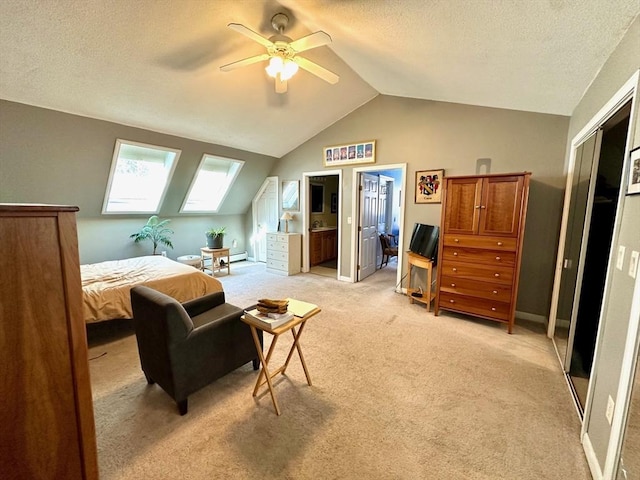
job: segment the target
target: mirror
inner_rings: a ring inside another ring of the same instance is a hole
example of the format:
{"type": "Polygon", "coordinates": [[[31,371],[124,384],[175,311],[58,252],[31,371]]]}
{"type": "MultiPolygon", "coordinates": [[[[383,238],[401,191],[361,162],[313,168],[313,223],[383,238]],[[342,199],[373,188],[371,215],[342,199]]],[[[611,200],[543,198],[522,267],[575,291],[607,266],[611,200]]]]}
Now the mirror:
{"type": "Polygon", "coordinates": [[[311,213],[324,213],[324,185],[312,184],[310,185],[311,193],[311,213]]]}
{"type": "Polygon", "coordinates": [[[299,211],[299,181],[282,181],[282,211],[299,211]]]}

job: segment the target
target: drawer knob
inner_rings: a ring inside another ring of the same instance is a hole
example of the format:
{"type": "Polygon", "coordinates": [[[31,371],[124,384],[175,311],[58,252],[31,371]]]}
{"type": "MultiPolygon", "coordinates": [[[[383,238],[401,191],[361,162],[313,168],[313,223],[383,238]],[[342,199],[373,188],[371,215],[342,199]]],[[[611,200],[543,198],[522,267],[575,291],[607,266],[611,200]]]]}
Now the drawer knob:
{"type": "Polygon", "coordinates": [[[453,272],[457,272],[457,268],[452,268],[452,270],[453,272]]]}
{"type": "Polygon", "coordinates": [[[453,253],[454,256],[458,256],[458,253],[456,252],[453,253]]]}
{"type": "Polygon", "coordinates": [[[494,289],[492,293],[494,294],[498,294],[498,291],[495,290],[494,289]]]}
{"type": "Polygon", "coordinates": [[[456,302],[454,300],[450,300],[450,304],[451,302],[452,304],[456,302]]]}
{"type": "Polygon", "coordinates": [[[456,285],[455,283],[451,283],[451,287],[454,287],[455,289],[456,285]]]}
{"type": "Polygon", "coordinates": [[[499,246],[503,246],[503,242],[497,242],[498,247],[499,246]]]}
{"type": "Polygon", "coordinates": [[[492,312],[493,311],[496,311],[496,308],[495,307],[491,307],[492,312]]]}
{"type": "Polygon", "coordinates": [[[494,277],[498,277],[501,275],[499,273],[495,273],[494,276],[494,277]]]}
{"type": "Polygon", "coordinates": [[[457,238],[455,238],[454,241],[455,243],[459,243],[459,239],[457,238]]]}
{"type": "Polygon", "coordinates": [[[499,256],[497,256],[495,257],[497,261],[500,261],[501,259],[501,257],[499,256]]]}
{"type": "Polygon", "coordinates": [[[476,205],[475,207],[476,209],[480,209],[482,207],[480,205],[476,205]]]}

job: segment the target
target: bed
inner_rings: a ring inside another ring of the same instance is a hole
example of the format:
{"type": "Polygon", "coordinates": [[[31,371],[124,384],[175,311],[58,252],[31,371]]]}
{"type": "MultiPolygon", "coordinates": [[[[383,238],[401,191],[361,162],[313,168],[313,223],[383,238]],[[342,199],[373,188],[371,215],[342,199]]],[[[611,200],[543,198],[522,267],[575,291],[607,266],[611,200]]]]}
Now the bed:
{"type": "Polygon", "coordinates": [[[130,289],[136,285],[144,285],[157,290],[183,302],[214,292],[223,291],[223,287],[220,281],[191,266],[179,263],[162,256],[146,256],[127,259],[81,265],[81,273],[83,293],[83,310],[85,322],[92,323],[121,318],[133,318],[130,299],[130,289]]]}

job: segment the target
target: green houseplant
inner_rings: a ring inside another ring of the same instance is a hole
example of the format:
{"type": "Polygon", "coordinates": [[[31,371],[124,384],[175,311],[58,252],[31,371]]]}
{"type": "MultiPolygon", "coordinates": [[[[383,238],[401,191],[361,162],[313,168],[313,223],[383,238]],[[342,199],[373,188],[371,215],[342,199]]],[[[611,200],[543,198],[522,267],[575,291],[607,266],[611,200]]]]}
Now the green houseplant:
{"type": "Polygon", "coordinates": [[[217,228],[211,228],[205,232],[207,241],[207,248],[223,248],[223,239],[226,227],[219,227],[217,228]]]}
{"type": "Polygon", "coordinates": [[[130,238],[133,238],[135,243],[138,243],[142,241],[150,240],[153,245],[153,255],[156,255],[157,246],[161,244],[173,249],[173,246],[170,235],[174,233],[173,231],[165,226],[171,221],[168,219],[161,221],[157,215],[153,215],[148,220],[146,224],[137,232],[131,235],[130,238]]]}

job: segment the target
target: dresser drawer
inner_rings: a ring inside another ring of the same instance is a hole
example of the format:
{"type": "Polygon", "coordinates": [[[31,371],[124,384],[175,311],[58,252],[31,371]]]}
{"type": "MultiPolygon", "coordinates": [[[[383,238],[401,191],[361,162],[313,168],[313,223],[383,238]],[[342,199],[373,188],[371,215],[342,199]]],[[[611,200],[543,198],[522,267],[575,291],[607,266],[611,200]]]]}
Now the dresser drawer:
{"type": "Polygon", "coordinates": [[[269,258],[268,260],[267,258],[267,268],[283,271],[288,271],[288,263],[280,260],[274,259],[269,258]]]}
{"type": "Polygon", "coordinates": [[[515,252],[503,251],[497,251],[449,246],[444,246],[442,257],[445,260],[485,264],[499,266],[499,265],[511,267],[515,266],[515,252]]]}
{"type": "Polygon", "coordinates": [[[266,237],[267,242],[274,242],[278,241],[278,234],[274,233],[268,233],[267,232],[266,237]]]}
{"type": "Polygon", "coordinates": [[[268,250],[267,253],[267,258],[270,259],[286,262],[288,262],[288,253],[286,252],[275,250],[268,250]]]}
{"type": "Polygon", "coordinates": [[[505,251],[516,251],[517,243],[517,239],[510,237],[500,237],[473,235],[465,235],[445,234],[443,242],[445,246],[452,246],[487,249],[505,251]]]}
{"type": "Polygon", "coordinates": [[[288,243],[278,242],[267,241],[267,251],[274,251],[287,252],[289,247],[288,243]]]}
{"type": "Polygon", "coordinates": [[[471,280],[507,285],[511,285],[513,281],[514,268],[503,266],[493,266],[478,264],[469,264],[456,261],[450,261],[445,259],[442,263],[441,267],[442,271],[442,275],[458,278],[465,278],[471,280]]]}
{"type": "Polygon", "coordinates": [[[440,308],[458,311],[505,321],[509,320],[510,308],[509,303],[495,301],[445,292],[441,290],[439,301],[440,308]]]}
{"type": "Polygon", "coordinates": [[[442,276],[440,287],[440,291],[445,292],[481,298],[494,301],[507,302],[511,302],[511,285],[504,285],[493,283],[470,280],[448,276],[442,276]]]}

